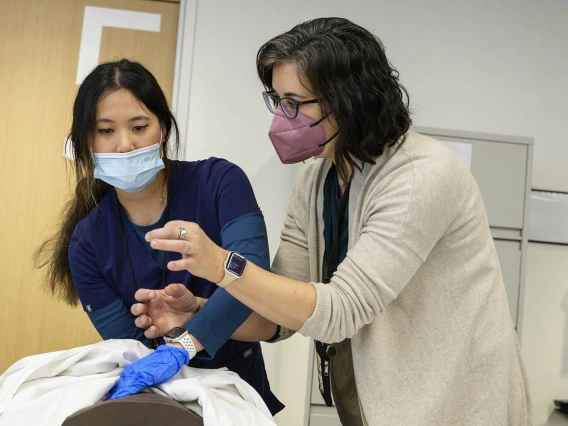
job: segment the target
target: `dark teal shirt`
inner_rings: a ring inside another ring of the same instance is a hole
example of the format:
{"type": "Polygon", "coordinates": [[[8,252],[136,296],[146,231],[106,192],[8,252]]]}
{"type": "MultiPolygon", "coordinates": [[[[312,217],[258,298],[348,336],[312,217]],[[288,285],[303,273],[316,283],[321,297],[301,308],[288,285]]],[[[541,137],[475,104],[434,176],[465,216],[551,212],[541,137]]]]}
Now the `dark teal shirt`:
{"type": "Polygon", "coordinates": [[[140,241],[147,249],[155,261],[158,267],[163,268],[164,264],[165,256],[165,252],[160,250],[154,250],[150,245],[150,243],[145,240],[145,235],[149,232],[155,229],[162,228],[166,222],[166,218],[167,208],[165,208],[161,216],[157,222],[153,224],[145,226],[137,225],[131,223],[136,235],[140,241]]]}
{"type": "Polygon", "coordinates": [[[329,171],[324,184],[324,206],[323,210],[324,224],[324,230],[325,248],[328,259],[332,242],[340,232],[339,253],[339,264],[343,261],[346,256],[348,248],[348,208],[346,209],[341,230],[338,230],[338,221],[341,199],[339,195],[339,187],[335,165],[333,165],[329,171]]]}

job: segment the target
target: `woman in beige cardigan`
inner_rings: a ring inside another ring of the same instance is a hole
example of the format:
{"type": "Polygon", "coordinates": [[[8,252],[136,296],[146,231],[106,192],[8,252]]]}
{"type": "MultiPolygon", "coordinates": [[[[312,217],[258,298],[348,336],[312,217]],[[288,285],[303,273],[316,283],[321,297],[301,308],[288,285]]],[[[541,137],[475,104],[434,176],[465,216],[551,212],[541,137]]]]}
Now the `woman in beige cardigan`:
{"type": "MultiPolygon", "coordinates": [[[[279,325],[274,340],[288,336],[291,329],[317,340],[323,378],[331,377],[331,383],[319,382],[323,391],[332,393],[343,425],[522,426],[532,423],[528,386],[515,331],[511,320],[502,276],[479,188],[467,168],[441,143],[411,131],[407,95],[378,38],[346,19],[328,18],[305,22],[265,43],[258,52],[257,66],[268,108],[275,114],[269,136],[283,163],[293,163],[313,157],[321,158],[312,164],[294,188],[271,273],[215,245],[194,223],[172,222],[146,236],[155,249],[181,253],[181,258],[168,264],[170,270],[185,270],[214,282],[262,316],[279,325]]],[[[157,307],[181,305],[187,293],[167,300],[155,292],[140,291],[137,297],[142,303],[134,306],[138,326],[147,328],[153,315],[154,324],[145,331],[150,338],[168,331],[156,326],[157,315],[182,315],[157,307]]]]}

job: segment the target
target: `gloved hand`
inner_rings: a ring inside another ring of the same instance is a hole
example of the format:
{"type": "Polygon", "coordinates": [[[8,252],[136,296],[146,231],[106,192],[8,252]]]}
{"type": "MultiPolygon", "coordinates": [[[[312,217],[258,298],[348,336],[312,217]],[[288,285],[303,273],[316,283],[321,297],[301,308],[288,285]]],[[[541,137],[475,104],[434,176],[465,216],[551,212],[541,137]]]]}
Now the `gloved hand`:
{"type": "Polygon", "coordinates": [[[147,387],[159,385],[166,382],[178,373],[184,364],[188,364],[190,357],[188,352],[184,349],[172,346],[165,345],[161,345],[152,353],[145,357],[140,359],[125,367],[118,381],[111,390],[110,400],[133,395],[138,393],[147,387]]]}

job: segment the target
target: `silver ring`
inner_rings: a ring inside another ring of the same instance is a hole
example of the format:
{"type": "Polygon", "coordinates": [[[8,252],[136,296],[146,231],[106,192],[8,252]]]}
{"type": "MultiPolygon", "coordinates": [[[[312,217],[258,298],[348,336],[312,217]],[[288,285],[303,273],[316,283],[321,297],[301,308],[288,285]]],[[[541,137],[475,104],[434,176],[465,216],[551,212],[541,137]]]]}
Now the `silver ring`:
{"type": "Polygon", "coordinates": [[[150,324],[149,324],[148,328],[152,326],[153,325],[153,321],[151,317],[148,317],[149,319],[150,324]]]}
{"type": "Polygon", "coordinates": [[[186,233],[187,233],[185,228],[181,227],[180,226],[180,231],[179,235],[178,240],[185,239],[185,237],[186,233]]]}
{"type": "Polygon", "coordinates": [[[186,255],[190,253],[192,249],[192,244],[193,243],[189,242],[189,247],[187,251],[185,253],[186,255]]]}

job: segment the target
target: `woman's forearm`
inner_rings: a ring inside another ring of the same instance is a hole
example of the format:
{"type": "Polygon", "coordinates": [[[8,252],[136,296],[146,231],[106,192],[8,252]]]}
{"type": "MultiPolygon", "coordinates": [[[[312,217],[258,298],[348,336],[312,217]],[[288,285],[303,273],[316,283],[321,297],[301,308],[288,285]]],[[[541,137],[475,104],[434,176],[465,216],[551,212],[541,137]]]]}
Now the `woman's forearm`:
{"type": "Polygon", "coordinates": [[[256,342],[268,340],[272,338],[276,332],[277,326],[276,324],[268,320],[254,311],[250,316],[235,332],[230,338],[234,340],[246,342],[256,342]]]}
{"type": "Polygon", "coordinates": [[[293,330],[298,330],[313,313],[316,303],[316,292],[314,286],[309,283],[297,281],[268,272],[250,262],[248,262],[242,277],[226,287],[227,291],[237,299],[261,316],[275,324],[279,324],[293,330]],[[292,305],[296,309],[291,309],[292,305]]]}
{"type": "MultiPolygon", "coordinates": [[[[276,324],[268,320],[255,312],[253,312],[243,324],[235,331],[231,337],[234,340],[246,342],[256,342],[268,340],[273,337],[276,332],[277,326],[276,324]]],[[[195,313],[203,307],[208,301],[207,299],[196,297],[198,301],[198,308],[195,313]]]]}

